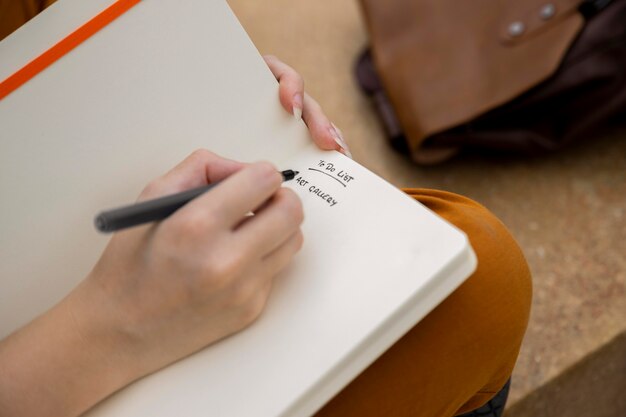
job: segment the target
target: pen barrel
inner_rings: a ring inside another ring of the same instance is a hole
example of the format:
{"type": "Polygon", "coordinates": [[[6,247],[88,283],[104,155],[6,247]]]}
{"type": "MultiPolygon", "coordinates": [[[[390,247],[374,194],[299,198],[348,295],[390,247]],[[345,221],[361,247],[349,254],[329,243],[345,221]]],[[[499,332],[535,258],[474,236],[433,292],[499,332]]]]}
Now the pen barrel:
{"type": "Polygon", "coordinates": [[[131,227],[150,222],[162,220],[169,216],[193,199],[204,193],[212,188],[214,184],[197,188],[176,194],[163,197],[103,212],[98,215],[95,220],[95,225],[98,230],[102,232],[111,232],[131,227]]]}
{"type": "MultiPolygon", "coordinates": [[[[102,212],[94,220],[95,227],[102,232],[112,232],[146,223],[165,219],[191,200],[208,191],[218,184],[217,182],[212,184],[175,194],[123,207],[102,212]]],[[[287,170],[281,172],[284,181],[292,180],[300,171],[287,170]]]]}

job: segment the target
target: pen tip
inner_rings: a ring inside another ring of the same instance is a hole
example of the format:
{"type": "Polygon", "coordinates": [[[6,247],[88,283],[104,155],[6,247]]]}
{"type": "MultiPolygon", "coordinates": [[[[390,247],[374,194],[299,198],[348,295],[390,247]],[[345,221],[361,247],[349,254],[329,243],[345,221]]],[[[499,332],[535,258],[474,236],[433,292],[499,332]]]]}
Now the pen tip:
{"type": "Polygon", "coordinates": [[[299,171],[298,171],[291,170],[281,171],[284,181],[288,181],[293,179],[298,175],[299,171]]]}

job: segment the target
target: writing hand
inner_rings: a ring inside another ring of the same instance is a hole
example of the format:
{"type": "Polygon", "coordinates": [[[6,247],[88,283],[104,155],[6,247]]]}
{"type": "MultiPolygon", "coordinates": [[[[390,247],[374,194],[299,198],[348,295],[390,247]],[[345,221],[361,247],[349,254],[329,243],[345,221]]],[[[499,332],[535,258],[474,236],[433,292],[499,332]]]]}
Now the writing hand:
{"type": "Polygon", "coordinates": [[[139,373],[149,373],[247,326],[261,313],[269,294],[273,277],[285,267],[302,245],[302,235],[299,228],[304,216],[298,197],[289,189],[281,188],[282,178],[275,167],[267,163],[244,165],[223,159],[207,151],[198,151],[167,174],[149,185],[141,195],[140,200],[158,197],[224,179],[220,185],[189,203],[162,222],[115,235],[84,285],[85,289],[77,294],[81,313],[76,315],[79,321],[99,320],[93,313],[85,313],[85,309],[93,310],[93,305],[102,305],[105,311],[96,311],[97,316],[108,315],[112,330],[121,335],[122,348],[133,355],[139,373]],[[255,212],[255,216],[245,216],[250,212],[255,212]]]}
{"type": "Polygon", "coordinates": [[[178,166],[146,187],[139,200],[149,199],[222,180],[218,186],[187,204],[164,221],[115,233],[90,275],[58,305],[0,343],[0,415],[77,415],[130,382],[163,367],[247,326],[260,315],[268,297],[273,279],[288,264],[304,242],[300,228],[303,216],[300,200],[290,189],[281,188],[282,177],[270,163],[243,164],[221,158],[207,151],[196,151],[178,166]]]}

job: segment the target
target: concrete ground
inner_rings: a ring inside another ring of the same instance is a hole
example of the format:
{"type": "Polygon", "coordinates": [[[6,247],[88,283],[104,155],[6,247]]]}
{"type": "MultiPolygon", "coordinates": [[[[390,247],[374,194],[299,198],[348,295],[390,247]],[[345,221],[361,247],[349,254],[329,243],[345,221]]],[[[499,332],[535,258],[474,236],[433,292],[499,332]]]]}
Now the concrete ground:
{"type": "Polygon", "coordinates": [[[377,119],[368,101],[359,91],[353,76],[354,59],[368,42],[357,0],[322,0],[310,1],[274,0],[228,0],[261,53],[275,54],[298,70],[305,78],[307,91],[316,97],[332,120],[342,129],[356,160],[397,186],[428,187],[456,192],[476,199],[497,214],[510,229],[524,250],[534,275],[534,298],[531,322],[515,373],[509,405],[509,416],[621,416],[626,415],[626,403],[618,394],[626,389],[626,345],[622,336],[626,331],[626,128],[615,127],[591,136],[560,153],[545,157],[523,158],[485,156],[469,154],[437,167],[418,167],[388,147],[377,119]],[[600,391],[605,407],[590,414],[581,404],[595,404],[600,391]]]}

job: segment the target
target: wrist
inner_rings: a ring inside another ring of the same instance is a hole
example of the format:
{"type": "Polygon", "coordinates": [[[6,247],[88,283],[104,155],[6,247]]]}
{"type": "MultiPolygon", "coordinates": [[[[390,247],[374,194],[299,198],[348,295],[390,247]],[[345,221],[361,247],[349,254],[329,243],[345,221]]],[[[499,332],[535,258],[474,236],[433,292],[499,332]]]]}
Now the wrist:
{"type": "Polygon", "coordinates": [[[81,414],[106,397],[141,376],[133,366],[131,358],[124,354],[123,342],[111,331],[114,327],[107,321],[103,305],[95,301],[84,282],[67,297],[51,309],[11,335],[0,343],[0,415],[18,415],[22,416],[57,415],[73,416],[81,414]]]}
{"type": "Polygon", "coordinates": [[[117,305],[113,297],[102,289],[99,284],[99,280],[91,275],[86,279],[58,306],[65,310],[66,320],[71,324],[73,336],[77,344],[76,348],[82,350],[85,369],[91,369],[90,374],[100,381],[99,390],[106,392],[105,396],[125,386],[146,374],[141,367],[141,352],[135,339],[128,330],[128,319],[117,305]]]}

